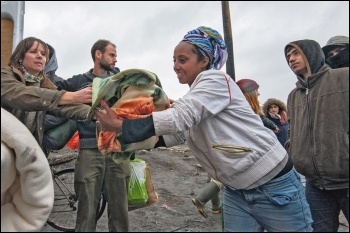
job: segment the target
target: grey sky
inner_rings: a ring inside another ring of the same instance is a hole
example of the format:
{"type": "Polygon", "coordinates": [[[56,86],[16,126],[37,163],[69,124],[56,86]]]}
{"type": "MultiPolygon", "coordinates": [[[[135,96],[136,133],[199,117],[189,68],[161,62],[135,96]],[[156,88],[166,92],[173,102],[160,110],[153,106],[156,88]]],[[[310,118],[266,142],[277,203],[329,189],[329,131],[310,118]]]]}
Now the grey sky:
{"type": "MultiPolygon", "coordinates": [[[[208,26],[214,28],[223,35],[223,28],[221,2],[202,1],[158,2],[116,2],[92,1],[77,2],[43,1],[45,2],[25,1],[24,28],[23,37],[34,36],[44,40],[55,48],[57,55],[59,67],[56,73],[63,78],[68,78],[73,75],[85,72],[93,66],[90,50],[93,43],[99,39],[109,39],[117,45],[118,60],[117,65],[121,70],[132,68],[142,68],[156,73],[162,82],[163,88],[170,98],[177,99],[183,96],[189,89],[188,85],[180,84],[173,70],[173,49],[188,31],[201,26],[208,26]]],[[[295,87],[296,77],[288,66],[283,53],[284,46],[289,42],[302,39],[312,39],[318,41],[322,47],[330,37],[337,35],[349,36],[349,5],[348,1],[260,2],[241,2],[231,1],[230,6],[236,81],[243,78],[249,78],[255,80],[259,84],[260,100],[261,104],[269,98],[274,97],[286,102],[289,92],[295,87]]],[[[226,71],[225,65],[221,70],[226,71]]]]}

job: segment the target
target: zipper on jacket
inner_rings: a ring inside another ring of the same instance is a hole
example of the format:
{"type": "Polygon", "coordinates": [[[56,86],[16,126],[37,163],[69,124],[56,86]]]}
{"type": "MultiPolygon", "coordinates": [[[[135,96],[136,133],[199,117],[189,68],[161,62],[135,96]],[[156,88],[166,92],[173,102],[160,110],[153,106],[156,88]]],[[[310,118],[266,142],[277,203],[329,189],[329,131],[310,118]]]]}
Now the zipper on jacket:
{"type": "MultiPolygon", "coordinates": [[[[191,140],[192,145],[197,147],[195,148],[203,153],[202,154],[206,155],[206,153],[205,153],[196,146],[192,139],[191,134],[192,130],[190,128],[188,131],[189,136],[188,139],[191,140]]],[[[218,177],[217,174],[217,172],[214,166],[212,165],[213,168],[215,172],[215,176],[217,177],[211,177],[213,178],[225,185],[218,177]]],[[[210,161],[208,158],[206,159],[209,161],[210,161]]]]}
{"type": "Polygon", "coordinates": [[[215,149],[229,153],[234,154],[242,154],[253,151],[249,148],[244,147],[240,146],[236,146],[226,145],[213,144],[212,147],[214,149],[215,149]]]}
{"type": "Polygon", "coordinates": [[[309,100],[309,83],[307,80],[306,97],[307,109],[308,125],[310,138],[310,142],[312,150],[311,158],[315,171],[316,172],[323,187],[324,187],[322,177],[319,172],[315,161],[315,152],[313,134],[313,129],[311,111],[311,104],[309,100]]]}

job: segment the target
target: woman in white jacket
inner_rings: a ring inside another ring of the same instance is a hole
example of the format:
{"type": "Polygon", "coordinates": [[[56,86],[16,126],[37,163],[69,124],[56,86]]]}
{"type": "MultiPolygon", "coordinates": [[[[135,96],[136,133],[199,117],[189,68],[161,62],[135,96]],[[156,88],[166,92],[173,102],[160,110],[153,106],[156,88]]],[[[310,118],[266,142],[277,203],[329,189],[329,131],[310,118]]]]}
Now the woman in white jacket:
{"type": "Polygon", "coordinates": [[[49,216],[53,206],[54,196],[52,176],[46,156],[31,133],[24,124],[9,112],[1,108],[1,232],[23,232],[40,231],[49,216]]]}
{"type": "Polygon", "coordinates": [[[185,134],[188,145],[198,161],[209,175],[224,184],[223,205],[223,230],[228,231],[312,231],[311,225],[312,221],[309,206],[306,200],[301,182],[287,153],[271,130],[264,127],[260,117],[254,113],[237,84],[224,72],[219,71],[226,61],[227,55],[226,46],[220,34],[216,31],[207,27],[200,27],[187,33],[174,50],[174,68],[180,83],[190,85],[190,90],[186,95],[173,103],[171,108],[163,111],[153,112],[151,116],[136,120],[119,119],[103,100],[100,105],[107,111],[95,111],[96,117],[103,130],[121,132],[125,143],[129,143],[141,141],[153,135],[159,136],[159,140],[156,146],[164,145],[169,147],[181,142],[181,135],[185,134]]]}

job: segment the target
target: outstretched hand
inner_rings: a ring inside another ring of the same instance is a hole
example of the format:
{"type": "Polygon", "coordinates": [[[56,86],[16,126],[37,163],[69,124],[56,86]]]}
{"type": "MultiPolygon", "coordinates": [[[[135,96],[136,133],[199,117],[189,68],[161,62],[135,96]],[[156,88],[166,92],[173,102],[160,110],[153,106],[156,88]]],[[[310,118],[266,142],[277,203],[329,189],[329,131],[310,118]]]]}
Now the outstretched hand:
{"type": "Polygon", "coordinates": [[[118,118],[115,112],[107,105],[105,101],[101,101],[101,108],[95,110],[96,124],[100,125],[101,130],[104,131],[115,131],[118,133],[122,131],[122,124],[123,120],[119,119],[118,118]]]}
{"type": "Polygon", "coordinates": [[[87,87],[85,88],[80,90],[75,92],[75,93],[77,96],[76,101],[77,99],[79,103],[92,103],[92,87],[87,87]]]}

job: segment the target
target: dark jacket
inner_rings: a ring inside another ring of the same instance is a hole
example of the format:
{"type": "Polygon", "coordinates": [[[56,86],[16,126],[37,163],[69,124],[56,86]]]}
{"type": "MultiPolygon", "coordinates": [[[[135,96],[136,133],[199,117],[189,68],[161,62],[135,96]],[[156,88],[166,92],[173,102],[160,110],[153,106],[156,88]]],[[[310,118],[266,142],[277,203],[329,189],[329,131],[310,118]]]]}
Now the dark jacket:
{"type": "Polygon", "coordinates": [[[273,98],[270,98],[264,103],[262,108],[264,113],[270,121],[271,120],[279,129],[280,130],[276,133],[275,131],[275,133],[280,143],[284,146],[284,145],[288,139],[288,130],[289,126],[288,121],[285,121],[285,123],[281,123],[280,119],[276,119],[271,117],[269,114],[269,107],[273,104],[277,105],[279,108],[279,113],[280,115],[282,111],[287,112],[287,108],[285,104],[281,101],[277,99],[273,98]]]}
{"type": "Polygon", "coordinates": [[[260,117],[265,127],[266,127],[272,130],[273,132],[276,128],[276,124],[267,117],[265,115],[261,115],[260,117]]]}
{"type": "Polygon", "coordinates": [[[290,128],[290,143],[288,151],[298,172],[304,175],[307,181],[319,188],[328,190],[349,188],[349,68],[330,69],[325,63],[323,51],[317,42],[310,40],[300,40],[288,44],[285,48],[285,56],[289,46],[296,48],[302,55],[306,61],[308,72],[311,74],[305,82],[302,77],[297,76],[296,88],[293,89],[289,95],[287,105],[290,128]]]}
{"type": "MultiPolygon", "coordinates": [[[[57,81],[56,84],[59,90],[63,90],[70,91],[74,92],[92,85],[93,80],[96,76],[92,73],[92,68],[87,72],[82,74],[76,75],[66,80],[57,81]]],[[[77,122],[77,128],[79,133],[80,143],[80,148],[97,148],[96,133],[96,122],[77,122]]],[[[117,67],[114,72],[108,72],[107,77],[111,76],[120,72],[120,71],[117,67]]],[[[99,77],[102,78],[104,77],[99,77]]]]}

